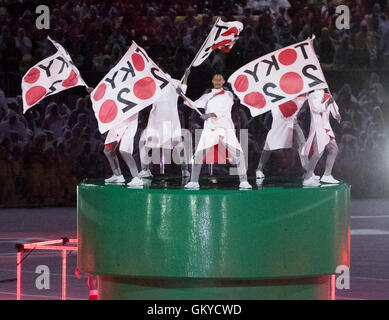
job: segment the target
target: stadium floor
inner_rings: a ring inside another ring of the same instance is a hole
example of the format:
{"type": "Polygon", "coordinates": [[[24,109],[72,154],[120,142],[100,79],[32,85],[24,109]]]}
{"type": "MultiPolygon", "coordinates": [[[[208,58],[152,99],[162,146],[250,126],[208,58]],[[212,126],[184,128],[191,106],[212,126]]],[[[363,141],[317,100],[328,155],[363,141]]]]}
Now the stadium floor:
{"type": "MultiPolygon", "coordinates": [[[[371,199],[367,200],[351,200],[351,251],[350,290],[336,290],[336,299],[389,299],[389,200],[371,199]]],[[[31,241],[53,239],[63,237],[76,238],[76,208],[35,208],[33,209],[0,209],[0,300],[16,300],[16,255],[15,244],[31,241]]],[[[38,300],[61,299],[61,260],[59,252],[41,252],[32,252],[22,264],[22,299],[38,300]],[[35,285],[35,281],[38,276],[35,272],[36,267],[40,265],[47,265],[50,270],[50,288],[38,290],[35,285]]],[[[74,273],[76,265],[76,253],[71,253],[68,258],[67,269],[67,298],[75,300],[88,298],[87,278],[77,279],[74,273]]]]}

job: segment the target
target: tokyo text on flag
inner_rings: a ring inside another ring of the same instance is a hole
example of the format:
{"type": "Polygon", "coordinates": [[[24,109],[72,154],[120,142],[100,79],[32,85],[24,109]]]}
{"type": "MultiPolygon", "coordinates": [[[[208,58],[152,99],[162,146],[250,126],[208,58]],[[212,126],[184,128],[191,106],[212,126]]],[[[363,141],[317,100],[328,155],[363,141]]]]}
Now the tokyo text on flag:
{"type": "Polygon", "coordinates": [[[236,95],[240,98],[241,102],[249,108],[252,116],[256,116],[270,110],[273,106],[277,106],[295,98],[300,95],[316,89],[327,88],[328,86],[325,79],[319,62],[313,48],[312,38],[275,51],[259,58],[240,68],[229,77],[228,81],[231,85],[236,95]]]}
{"type": "Polygon", "coordinates": [[[240,21],[224,22],[219,18],[218,19],[211,30],[207,38],[200,49],[192,63],[191,66],[199,66],[211,53],[217,49],[223,50],[223,51],[228,53],[231,49],[237,40],[240,33],[243,29],[243,25],[240,21]]]}
{"type": "Polygon", "coordinates": [[[94,110],[98,123],[100,132],[103,133],[115,127],[124,120],[130,117],[144,108],[152,104],[159,99],[160,95],[165,92],[169,83],[169,76],[164,74],[160,69],[150,58],[142,48],[133,42],[129,49],[119,62],[103,79],[94,90],[91,94],[91,98],[94,110]]]}
{"type": "Polygon", "coordinates": [[[23,112],[25,112],[46,97],[67,89],[78,86],[83,86],[88,87],[82,78],[79,71],[75,66],[70,56],[67,52],[61,45],[49,38],[48,38],[53,44],[57,48],[57,52],[53,55],[41,61],[28,70],[22,80],[23,112]]]}

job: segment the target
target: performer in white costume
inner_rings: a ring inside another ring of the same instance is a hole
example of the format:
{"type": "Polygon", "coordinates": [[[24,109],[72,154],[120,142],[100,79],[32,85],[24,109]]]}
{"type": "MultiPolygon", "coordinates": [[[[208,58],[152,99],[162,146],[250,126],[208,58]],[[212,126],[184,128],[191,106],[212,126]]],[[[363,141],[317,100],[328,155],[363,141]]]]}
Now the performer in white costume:
{"type": "Polygon", "coordinates": [[[301,163],[304,169],[307,163],[306,158],[301,152],[305,142],[305,138],[301,128],[298,123],[297,118],[298,111],[299,111],[308,97],[304,94],[294,99],[271,109],[273,121],[271,129],[268,133],[265,143],[264,149],[262,153],[256,173],[256,177],[263,180],[264,176],[263,170],[270,157],[272,150],[285,149],[293,148],[293,145],[297,146],[299,153],[301,163]]]}
{"type": "Polygon", "coordinates": [[[311,115],[311,122],[309,135],[302,151],[304,155],[310,158],[303,184],[305,186],[317,186],[321,184],[314,178],[314,171],[317,164],[323,154],[324,150],[328,151],[325,170],[324,174],[320,180],[322,182],[336,184],[340,182],[332,177],[332,170],[338,151],[338,147],[335,140],[335,135],[330,125],[329,118],[331,114],[339,123],[341,119],[337,105],[333,99],[329,94],[325,93],[324,89],[319,89],[309,93],[308,98],[311,115]]]}
{"type": "Polygon", "coordinates": [[[104,153],[107,158],[114,175],[104,181],[108,184],[113,184],[124,183],[125,181],[120,169],[119,161],[117,157],[116,150],[119,145],[119,151],[122,157],[129,169],[133,178],[128,185],[130,187],[136,187],[143,186],[143,181],[138,176],[138,171],[136,163],[133,157],[134,143],[134,139],[138,125],[138,113],[122,122],[119,126],[118,126],[110,130],[105,141],[105,146],[104,153]]]}
{"type": "Polygon", "coordinates": [[[199,188],[199,177],[204,157],[210,148],[221,143],[222,143],[227,150],[234,163],[237,164],[240,181],[240,188],[245,189],[250,189],[253,187],[248,183],[243,151],[239,142],[236,137],[235,128],[231,118],[231,111],[233,104],[233,97],[232,93],[223,89],[223,86],[225,82],[224,77],[220,74],[214,74],[212,81],[214,87],[210,93],[206,93],[193,103],[196,107],[205,109],[205,113],[200,117],[205,121],[203,130],[194,156],[192,169],[191,180],[184,188],[195,189],[199,188]],[[238,152],[241,155],[238,157],[238,152]]]}
{"type": "MultiPolygon", "coordinates": [[[[152,175],[149,169],[149,163],[145,160],[151,148],[173,149],[182,142],[182,137],[181,126],[177,107],[178,93],[176,92],[176,88],[181,88],[180,92],[185,93],[187,88],[187,79],[190,73],[190,70],[186,70],[182,83],[178,80],[169,78],[171,77],[167,74],[164,76],[171,79],[165,92],[157,102],[153,104],[149,117],[147,126],[142,135],[142,141],[145,141],[145,150],[141,154],[142,170],[139,174],[140,178],[151,177],[152,175]]],[[[188,159],[182,165],[182,174],[184,177],[190,175],[188,168],[188,159]]],[[[159,65],[162,71],[166,72],[163,66],[159,65]]]]}

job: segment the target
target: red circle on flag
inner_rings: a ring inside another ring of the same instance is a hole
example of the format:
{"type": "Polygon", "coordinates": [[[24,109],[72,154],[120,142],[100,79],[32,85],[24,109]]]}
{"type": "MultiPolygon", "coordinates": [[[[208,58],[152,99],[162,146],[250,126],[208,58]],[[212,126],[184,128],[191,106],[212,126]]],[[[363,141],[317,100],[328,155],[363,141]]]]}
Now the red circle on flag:
{"type": "Polygon", "coordinates": [[[294,72],[288,72],[283,75],[280,80],[280,87],[285,93],[290,94],[295,94],[300,92],[303,88],[303,80],[301,76],[298,73],[294,72]]]}
{"type": "Polygon", "coordinates": [[[266,100],[264,96],[264,95],[258,92],[251,92],[245,96],[243,102],[253,107],[260,109],[266,106],[266,100]]]}
{"type": "Polygon", "coordinates": [[[26,92],[25,98],[28,105],[31,106],[33,105],[45,96],[46,92],[47,92],[45,88],[41,86],[35,86],[31,88],[26,92]]]}
{"type": "Polygon", "coordinates": [[[78,76],[73,69],[67,79],[63,81],[62,85],[67,88],[70,87],[75,86],[78,82],[78,76]]]}
{"type": "Polygon", "coordinates": [[[137,71],[143,71],[145,67],[145,64],[143,59],[141,55],[136,53],[135,53],[133,54],[132,55],[132,61],[134,66],[137,71]]]}
{"type": "Polygon", "coordinates": [[[100,122],[105,123],[109,123],[113,121],[116,117],[118,112],[118,108],[114,100],[106,100],[102,105],[99,111],[99,118],[100,122]]]}
{"type": "Polygon", "coordinates": [[[287,118],[291,117],[294,113],[295,114],[298,109],[298,108],[295,102],[291,101],[289,101],[287,102],[280,105],[279,104],[279,108],[284,117],[287,118]]]}
{"type": "Polygon", "coordinates": [[[136,97],[140,99],[145,100],[150,99],[154,94],[156,90],[156,85],[154,80],[150,77],[146,77],[139,80],[134,84],[133,91],[136,97]]]}
{"type": "Polygon", "coordinates": [[[239,92],[245,92],[248,88],[249,82],[248,84],[248,79],[246,75],[239,75],[236,79],[234,83],[234,85],[235,89],[239,92]]]}
{"type": "Polygon", "coordinates": [[[24,78],[24,81],[31,84],[36,82],[39,78],[40,77],[40,73],[39,69],[35,68],[32,68],[24,78]]]}
{"type": "Polygon", "coordinates": [[[239,34],[239,30],[235,27],[233,27],[229,29],[228,30],[221,34],[221,36],[228,36],[232,34],[239,34]]]}
{"type": "Polygon", "coordinates": [[[96,101],[98,101],[104,97],[106,90],[107,87],[105,83],[103,83],[99,85],[95,93],[94,94],[93,99],[96,101]]]}
{"type": "Polygon", "coordinates": [[[295,50],[293,49],[286,49],[281,52],[278,57],[279,62],[284,65],[289,65],[293,64],[296,60],[297,58],[297,54],[295,50]]]}

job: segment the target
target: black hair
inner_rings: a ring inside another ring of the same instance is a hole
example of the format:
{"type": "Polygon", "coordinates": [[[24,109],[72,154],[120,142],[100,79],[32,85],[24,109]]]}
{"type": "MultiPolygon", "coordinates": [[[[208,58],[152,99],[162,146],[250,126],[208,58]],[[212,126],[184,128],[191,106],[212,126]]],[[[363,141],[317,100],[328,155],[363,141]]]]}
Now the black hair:
{"type": "Polygon", "coordinates": [[[225,81],[225,77],[224,74],[223,74],[220,72],[215,72],[214,74],[213,72],[212,78],[210,79],[212,79],[217,75],[221,75],[225,81]]]}

